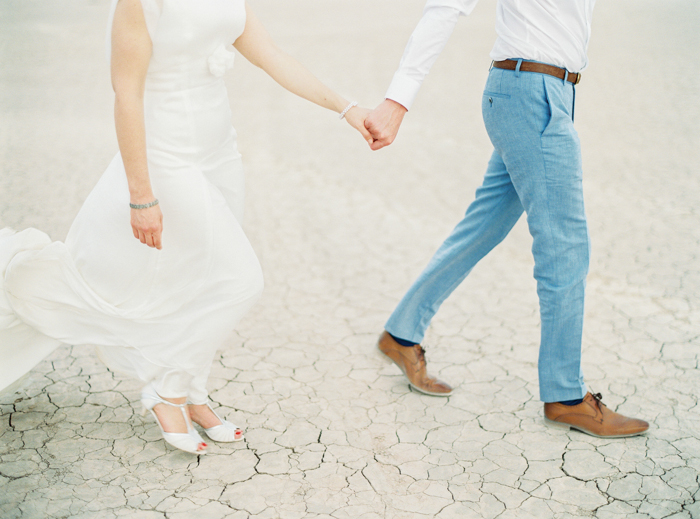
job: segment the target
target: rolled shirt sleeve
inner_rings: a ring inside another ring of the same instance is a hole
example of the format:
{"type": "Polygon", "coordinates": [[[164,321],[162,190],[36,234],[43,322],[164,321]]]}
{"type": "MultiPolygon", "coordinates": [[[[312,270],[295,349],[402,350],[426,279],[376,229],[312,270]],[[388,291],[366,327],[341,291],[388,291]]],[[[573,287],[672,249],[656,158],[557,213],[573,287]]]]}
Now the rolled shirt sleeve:
{"type": "Polygon", "coordinates": [[[410,109],[423,81],[445,46],[460,16],[470,14],[479,0],[428,0],[421,19],[412,34],[406,47],[398,69],[395,74],[385,97],[403,105],[406,109],[410,109]]]}

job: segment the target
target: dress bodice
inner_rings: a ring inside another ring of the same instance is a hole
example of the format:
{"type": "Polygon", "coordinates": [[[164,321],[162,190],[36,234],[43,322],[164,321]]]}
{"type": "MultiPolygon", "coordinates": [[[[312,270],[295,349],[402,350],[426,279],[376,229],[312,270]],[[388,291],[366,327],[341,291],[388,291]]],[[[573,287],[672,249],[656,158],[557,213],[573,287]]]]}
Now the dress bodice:
{"type": "MultiPolygon", "coordinates": [[[[235,132],[231,125],[231,114],[226,89],[222,76],[227,69],[232,67],[235,54],[231,45],[244,31],[246,20],[245,0],[141,0],[147,27],[152,43],[152,54],[146,78],[144,104],[149,163],[157,152],[164,163],[170,160],[178,161],[199,162],[228,142],[235,147],[235,132]]],[[[113,10],[117,1],[113,0],[113,10]]]]}
{"type": "Polygon", "coordinates": [[[224,71],[232,65],[234,55],[232,45],[244,30],[246,18],[245,0],[164,0],[160,4],[156,4],[157,0],[142,0],[153,45],[153,51],[147,77],[147,90],[181,90],[201,86],[223,75],[224,71]]]}

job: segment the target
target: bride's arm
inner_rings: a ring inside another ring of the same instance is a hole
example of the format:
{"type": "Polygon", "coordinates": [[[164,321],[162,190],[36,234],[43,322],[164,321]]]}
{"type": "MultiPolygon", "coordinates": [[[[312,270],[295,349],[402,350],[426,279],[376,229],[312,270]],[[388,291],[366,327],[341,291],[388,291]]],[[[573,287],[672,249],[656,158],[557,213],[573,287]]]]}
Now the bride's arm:
{"type": "MultiPolygon", "coordinates": [[[[293,93],[318,105],[336,112],[340,113],[348,106],[349,102],[325,85],[296,60],[278,48],[268,33],[246,3],[247,20],[243,34],[234,42],[234,47],[247,59],[254,65],[262,69],[284,88],[293,93]]],[[[364,120],[368,111],[362,108],[354,107],[347,112],[345,117],[351,125],[361,132],[364,138],[371,144],[373,139],[364,126],[364,120]]]]}
{"type": "MultiPolygon", "coordinates": [[[[147,162],[144,114],[144,92],[146,75],[152,52],[152,46],[146,25],[140,0],[119,0],[114,15],[111,46],[111,71],[112,83],[115,94],[115,124],[119,147],[124,164],[130,193],[130,203],[135,204],[148,204],[155,200],[150,181],[147,162]]],[[[162,214],[158,205],[148,208],[131,210],[131,223],[134,236],[143,243],[161,249],[162,214]]]]}

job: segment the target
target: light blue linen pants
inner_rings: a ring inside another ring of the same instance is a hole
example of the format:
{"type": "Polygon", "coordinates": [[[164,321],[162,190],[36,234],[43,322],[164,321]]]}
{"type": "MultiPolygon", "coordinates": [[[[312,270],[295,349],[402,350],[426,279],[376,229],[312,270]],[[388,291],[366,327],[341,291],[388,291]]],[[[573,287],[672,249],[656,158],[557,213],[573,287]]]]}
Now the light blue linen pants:
{"type": "Polygon", "coordinates": [[[590,257],[589,239],[583,199],[580,143],[573,122],[575,92],[572,84],[548,75],[519,71],[512,71],[492,68],[482,98],[482,112],[487,131],[494,148],[484,179],[464,217],[441,246],[392,314],[385,327],[391,335],[420,344],[431,320],[441,304],[463,280],[480,259],[504,239],[524,211],[533,240],[534,269],[541,314],[541,340],[538,364],[540,399],[546,403],[582,398],[586,392],[581,369],[581,348],[585,284],[590,257]]]}

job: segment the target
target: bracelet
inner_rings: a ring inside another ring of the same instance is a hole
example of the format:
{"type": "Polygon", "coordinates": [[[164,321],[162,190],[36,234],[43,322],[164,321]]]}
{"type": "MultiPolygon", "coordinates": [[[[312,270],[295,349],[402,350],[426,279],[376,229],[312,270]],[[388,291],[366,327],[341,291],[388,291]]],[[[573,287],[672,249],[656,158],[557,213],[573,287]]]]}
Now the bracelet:
{"type": "Polygon", "coordinates": [[[345,118],[345,116],[350,109],[354,107],[358,106],[358,102],[352,102],[340,113],[339,118],[341,120],[345,118]]]}
{"type": "Polygon", "coordinates": [[[155,198],[152,202],[145,204],[135,204],[129,203],[130,208],[133,209],[146,209],[154,206],[159,204],[159,200],[155,198]]]}

